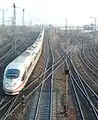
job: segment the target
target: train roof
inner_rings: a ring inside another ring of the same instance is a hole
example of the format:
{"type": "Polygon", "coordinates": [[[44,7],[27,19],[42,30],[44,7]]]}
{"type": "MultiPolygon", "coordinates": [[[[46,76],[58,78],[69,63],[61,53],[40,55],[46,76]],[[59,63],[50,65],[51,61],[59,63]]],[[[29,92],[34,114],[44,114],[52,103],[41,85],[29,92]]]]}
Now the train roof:
{"type": "Polygon", "coordinates": [[[26,58],[30,56],[30,52],[26,51],[23,53],[15,59],[14,60],[13,62],[18,63],[18,62],[21,63],[25,61],[25,59],[28,59],[26,58]]]}
{"type": "Polygon", "coordinates": [[[10,68],[11,66],[11,68],[22,69],[25,65],[25,64],[27,61],[29,57],[29,56],[34,55],[35,57],[38,52],[41,44],[41,37],[42,33],[40,33],[39,37],[37,39],[34,43],[33,45],[26,49],[26,51],[25,51],[19,56],[15,59],[8,65],[7,66],[6,68],[10,68]]]}
{"type": "Polygon", "coordinates": [[[30,53],[26,51],[24,52],[10,63],[7,67],[7,68],[11,67],[14,68],[19,69],[24,66],[25,61],[27,58],[28,56],[29,58],[30,53]]]}
{"type": "Polygon", "coordinates": [[[7,66],[5,71],[9,69],[15,69],[22,70],[20,69],[24,70],[24,66],[25,67],[23,63],[19,64],[21,63],[17,63],[13,62],[15,63],[11,62],[11,63],[7,65],[9,66],[7,66]]]}

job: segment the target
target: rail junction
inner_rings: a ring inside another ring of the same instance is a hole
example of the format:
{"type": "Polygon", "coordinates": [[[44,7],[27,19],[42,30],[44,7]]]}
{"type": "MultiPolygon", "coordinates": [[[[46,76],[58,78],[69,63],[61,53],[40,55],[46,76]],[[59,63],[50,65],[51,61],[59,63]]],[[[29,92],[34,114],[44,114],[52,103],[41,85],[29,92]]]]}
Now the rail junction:
{"type": "Polygon", "coordinates": [[[26,85],[21,92],[17,95],[13,96],[5,94],[2,88],[3,73],[6,65],[10,63],[14,59],[18,56],[24,51],[31,45],[36,41],[39,31],[32,37],[27,41],[26,40],[24,45],[23,41],[19,40],[16,42],[17,46],[17,56],[14,56],[13,49],[11,43],[7,44],[4,48],[0,50],[0,80],[1,78],[0,85],[0,120],[14,120],[12,119],[19,120],[98,120],[98,79],[97,81],[98,75],[98,52],[97,47],[98,47],[97,43],[93,43],[92,33],[86,33],[82,31],[74,31],[68,30],[67,33],[63,30],[48,26],[50,27],[46,28],[45,27],[44,41],[42,53],[38,62],[34,70],[30,76],[28,81],[26,85]]]}

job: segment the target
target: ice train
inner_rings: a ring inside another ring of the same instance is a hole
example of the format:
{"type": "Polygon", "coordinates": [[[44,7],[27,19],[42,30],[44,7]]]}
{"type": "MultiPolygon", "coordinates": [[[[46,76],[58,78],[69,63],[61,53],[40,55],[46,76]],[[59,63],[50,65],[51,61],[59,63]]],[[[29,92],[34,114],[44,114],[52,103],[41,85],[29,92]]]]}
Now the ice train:
{"type": "Polygon", "coordinates": [[[42,50],[44,35],[44,28],[40,33],[38,37],[32,46],[28,47],[22,54],[15,59],[9,64],[6,67],[4,72],[3,81],[3,88],[6,94],[13,95],[19,94],[19,92],[23,89],[27,82],[35,66],[38,61],[41,54],[42,50]]]}

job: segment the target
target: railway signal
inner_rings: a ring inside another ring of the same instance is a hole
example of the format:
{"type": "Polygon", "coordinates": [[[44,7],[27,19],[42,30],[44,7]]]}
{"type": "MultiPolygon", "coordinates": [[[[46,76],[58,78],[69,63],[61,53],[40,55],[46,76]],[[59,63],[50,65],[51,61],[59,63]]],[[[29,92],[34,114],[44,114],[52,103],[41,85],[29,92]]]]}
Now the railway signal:
{"type": "Polygon", "coordinates": [[[66,99],[64,107],[64,112],[67,118],[68,114],[68,81],[69,71],[66,67],[65,74],[66,72],[66,99]]]}

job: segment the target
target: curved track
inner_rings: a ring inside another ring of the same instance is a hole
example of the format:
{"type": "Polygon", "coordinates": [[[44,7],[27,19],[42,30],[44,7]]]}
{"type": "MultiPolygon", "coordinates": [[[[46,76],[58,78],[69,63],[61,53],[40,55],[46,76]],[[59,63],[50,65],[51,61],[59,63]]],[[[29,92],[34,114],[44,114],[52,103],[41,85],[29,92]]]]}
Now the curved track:
{"type": "MultiPolygon", "coordinates": [[[[79,119],[82,118],[80,119],[84,120],[84,118],[90,120],[97,120],[98,118],[98,108],[96,108],[97,106],[96,107],[98,99],[95,97],[96,100],[94,102],[94,98],[93,100],[89,100],[95,95],[92,93],[91,94],[91,89],[88,90],[88,89],[85,83],[83,83],[79,75],[76,70],[74,65],[71,59],[67,59],[66,64],[67,62],[67,68],[68,66],[70,73],[69,71],[70,79],[70,83],[71,83],[76,97],[77,105],[79,109],[79,119]],[[83,107],[84,102],[85,102],[86,103],[84,107],[83,107]],[[92,115],[91,112],[89,112],[89,110],[92,111],[92,115]],[[83,102],[82,102],[80,101],[85,101],[83,102]]],[[[64,51],[63,54],[64,56],[64,51]]]]}
{"type": "MultiPolygon", "coordinates": [[[[40,86],[44,83],[46,82],[45,81],[48,81],[48,84],[47,83],[45,85],[44,90],[45,91],[46,89],[45,88],[49,88],[48,89],[50,92],[48,93],[51,94],[51,90],[50,90],[51,86],[50,87],[50,88],[46,87],[49,86],[47,85],[52,83],[48,80],[52,78],[51,77],[54,71],[60,67],[63,63],[61,63],[62,59],[61,57],[61,59],[54,64],[55,65],[50,64],[51,62],[48,63],[48,67],[46,71],[44,72],[33,81],[28,84],[27,85],[21,93],[17,96],[10,98],[10,96],[8,101],[2,100],[0,105],[0,107],[1,105],[0,110],[5,111],[6,111],[6,116],[3,111],[1,115],[0,113],[0,118],[5,119],[7,119],[22,103],[22,97],[19,97],[23,95],[25,96],[25,100],[26,102],[32,93],[34,93],[39,87],[40,89],[40,86]],[[46,75],[44,79],[42,79],[45,73],[46,75]],[[52,67],[53,69],[55,66],[55,68],[52,72],[52,67]]],[[[51,57],[52,53],[51,52],[50,59],[52,56],[51,57]]],[[[52,116],[50,115],[49,115],[50,117],[52,116]]],[[[50,102],[52,99],[51,97],[51,99],[50,102]]],[[[8,97],[7,98],[8,100],[8,97]]]]}

